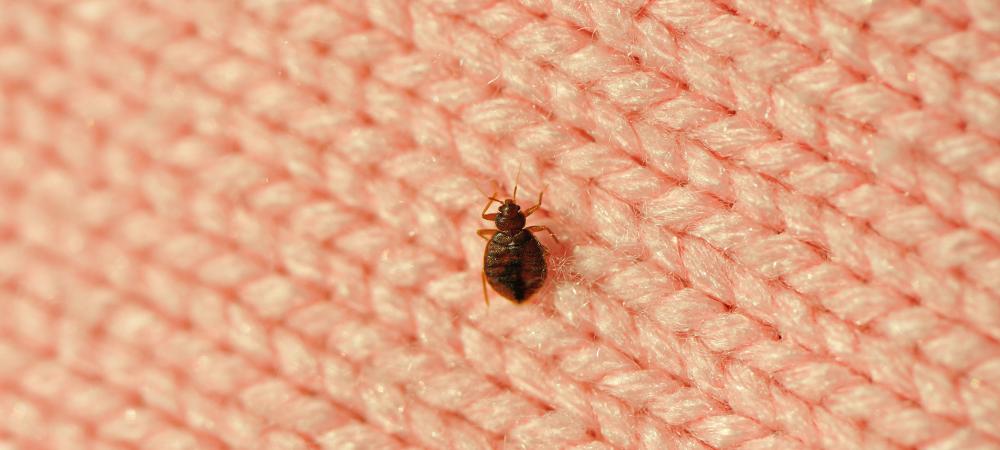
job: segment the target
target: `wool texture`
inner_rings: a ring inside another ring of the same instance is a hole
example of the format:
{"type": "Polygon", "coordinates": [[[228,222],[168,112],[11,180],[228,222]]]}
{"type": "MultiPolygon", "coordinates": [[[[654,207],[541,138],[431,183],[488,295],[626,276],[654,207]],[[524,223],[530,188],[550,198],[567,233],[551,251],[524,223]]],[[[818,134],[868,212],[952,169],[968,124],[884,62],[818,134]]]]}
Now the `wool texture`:
{"type": "Polygon", "coordinates": [[[980,0],[0,0],[0,448],[5,449],[838,449],[1000,449],[1000,1],[980,0]],[[560,240],[537,234],[549,251],[549,281],[530,303],[519,307],[494,294],[484,305],[481,275],[484,243],[475,230],[494,226],[479,216],[488,194],[510,195],[516,180],[523,209],[545,191],[544,203],[528,224],[549,226],[560,240]]]}

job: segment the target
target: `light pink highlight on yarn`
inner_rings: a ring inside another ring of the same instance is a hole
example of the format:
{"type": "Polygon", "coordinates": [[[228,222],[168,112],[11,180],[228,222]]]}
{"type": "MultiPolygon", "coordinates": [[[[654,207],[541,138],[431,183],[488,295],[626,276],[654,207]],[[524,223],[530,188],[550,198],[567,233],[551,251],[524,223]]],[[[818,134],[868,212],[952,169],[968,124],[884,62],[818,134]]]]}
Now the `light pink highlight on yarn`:
{"type": "Polygon", "coordinates": [[[0,282],[0,448],[308,449],[383,448],[767,449],[772,448],[1000,448],[1000,5],[994,1],[522,0],[213,1],[91,0],[77,2],[0,0],[0,282]],[[525,200],[545,190],[545,205],[532,219],[555,230],[563,244],[550,242],[550,283],[529,306],[482,302],[479,273],[484,242],[476,236],[483,191],[511,187],[518,172],[525,200]]]}

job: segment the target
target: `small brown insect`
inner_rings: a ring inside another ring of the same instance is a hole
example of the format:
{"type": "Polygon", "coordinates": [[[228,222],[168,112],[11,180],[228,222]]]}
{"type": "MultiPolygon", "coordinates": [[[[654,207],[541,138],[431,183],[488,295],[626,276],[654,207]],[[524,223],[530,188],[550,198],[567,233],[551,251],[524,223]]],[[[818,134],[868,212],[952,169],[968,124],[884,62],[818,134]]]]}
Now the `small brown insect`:
{"type": "Polygon", "coordinates": [[[525,227],[526,219],[541,206],[543,193],[539,194],[537,204],[522,212],[516,201],[517,186],[515,186],[513,197],[500,202],[495,193],[489,197],[489,201],[482,211],[482,218],[494,221],[497,229],[479,229],[477,234],[488,241],[484,253],[483,286],[484,300],[489,306],[489,300],[486,288],[487,282],[497,293],[518,304],[525,302],[544,284],[547,274],[547,267],[545,258],[546,250],[532,233],[538,231],[546,231],[558,242],[551,230],[544,226],[533,226],[525,227]],[[493,202],[500,203],[497,213],[486,213],[493,202]]]}

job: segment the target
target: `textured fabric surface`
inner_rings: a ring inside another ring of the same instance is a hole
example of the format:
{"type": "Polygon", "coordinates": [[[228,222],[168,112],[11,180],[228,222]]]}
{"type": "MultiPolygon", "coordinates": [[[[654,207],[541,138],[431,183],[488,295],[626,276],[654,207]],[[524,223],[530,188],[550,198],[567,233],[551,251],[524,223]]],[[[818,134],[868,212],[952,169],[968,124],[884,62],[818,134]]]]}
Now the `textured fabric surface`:
{"type": "Polygon", "coordinates": [[[629,448],[664,449],[871,448],[1000,449],[1000,3],[996,0],[0,0],[0,449],[148,449],[629,448]],[[545,190],[545,205],[528,223],[552,227],[562,244],[540,236],[550,252],[550,282],[531,303],[517,307],[494,294],[487,309],[481,291],[483,194],[510,191],[518,176],[522,206],[545,190]]]}

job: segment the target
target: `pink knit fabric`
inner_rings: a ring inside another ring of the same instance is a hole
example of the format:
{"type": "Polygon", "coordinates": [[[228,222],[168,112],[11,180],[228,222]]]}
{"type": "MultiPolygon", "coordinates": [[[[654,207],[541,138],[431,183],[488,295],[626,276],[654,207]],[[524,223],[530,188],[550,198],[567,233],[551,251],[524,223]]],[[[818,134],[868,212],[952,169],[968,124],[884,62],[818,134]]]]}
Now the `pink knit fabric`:
{"type": "Polygon", "coordinates": [[[1000,448],[1000,1],[980,0],[0,0],[0,449],[294,449],[484,448],[579,449],[1000,448]],[[540,237],[551,252],[549,285],[528,305],[517,307],[494,294],[488,309],[481,294],[483,192],[511,189],[518,171],[522,206],[545,190],[545,204],[529,223],[550,226],[563,243],[540,237]]]}

